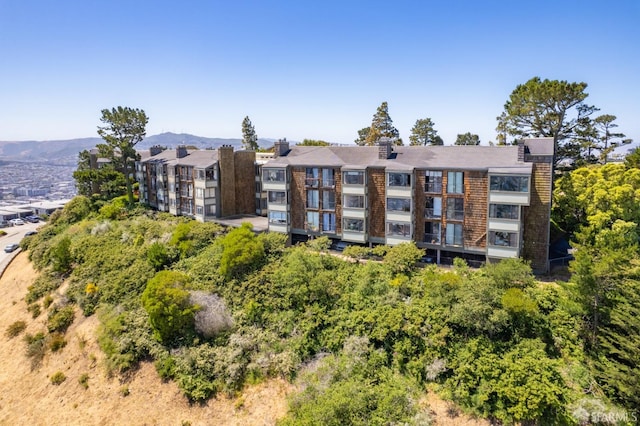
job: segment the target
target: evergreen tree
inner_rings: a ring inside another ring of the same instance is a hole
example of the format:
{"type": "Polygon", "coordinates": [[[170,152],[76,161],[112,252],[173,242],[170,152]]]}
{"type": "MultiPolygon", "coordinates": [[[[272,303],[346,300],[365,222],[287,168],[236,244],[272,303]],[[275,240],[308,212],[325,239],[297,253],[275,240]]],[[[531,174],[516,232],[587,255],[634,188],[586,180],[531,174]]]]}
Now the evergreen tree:
{"type": "Polygon", "coordinates": [[[477,134],[473,134],[469,132],[464,133],[466,134],[458,134],[456,140],[454,144],[457,145],[467,145],[472,146],[479,145],[480,143],[480,139],[478,135],[477,134]]]}
{"type": "Polygon", "coordinates": [[[371,129],[371,127],[366,127],[359,130],[358,131],[358,138],[354,141],[357,145],[362,146],[366,145],[366,141],[371,129]]]}
{"type": "Polygon", "coordinates": [[[247,115],[242,122],[242,132],[243,136],[242,143],[244,148],[248,150],[258,150],[258,137],[256,134],[255,129],[247,115]]]}
{"type": "Polygon", "coordinates": [[[393,125],[393,121],[389,115],[387,102],[382,102],[373,117],[370,129],[365,140],[365,145],[375,145],[382,137],[386,137],[390,139],[394,145],[403,145],[402,139],[399,136],[399,132],[393,125]]]}
{"type": "Polygon", "coordinates": [[[437,134],[437,132],[434,128],[434,123],[429,117],[424,119],[418,119],[411,130],[410,141],[410,145],[414,146],[418,145],[422,146],[431,145],[443,145],[443,140],[437,134]]]}

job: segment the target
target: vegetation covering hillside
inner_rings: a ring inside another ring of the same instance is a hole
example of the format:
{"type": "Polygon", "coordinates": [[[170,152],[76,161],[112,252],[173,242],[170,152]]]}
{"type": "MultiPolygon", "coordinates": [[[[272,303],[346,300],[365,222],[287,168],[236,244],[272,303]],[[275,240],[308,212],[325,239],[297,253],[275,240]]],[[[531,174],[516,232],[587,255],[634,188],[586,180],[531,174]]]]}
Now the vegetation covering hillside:
{"type": "Polygon", "coordinates": [[[356,262],[329,256],[327,239],[317,239],[304,246],[286,247],[283,234],[254,234],[247,225],[233,230],[137,208],[127,209],[123,197],[105,203],[78,196],[60,212],[54,214],[39,234],[22,242],[41,274],[27,295],[31,313],[48,316],[48,331],[26,338],[35,368],[45,342],[64,340],[64,331],[73,319],[73,308],[52,302],[48,294],[68,279],[67,304],[77,304],[85,315],[97,315],[101,323],[99,341],[112,374],[124,374],[143,360],[153,360],[160,378],[175,381],[190,401],[203,401],[219,393],[235,394],[246,384],[281,376],[298,384],[300,391],[291,398],[289,414],[281,424],[429,424],[429,411],[418,401],[427,386],[468,412],[505,423],[577,424],[597,420],[605,423],[632,422],[640,401],[638,342],[640,338],[637,227],[624,209],[600,209],[591,215],[589,203],[605,206],[607,197],[620,195],[618,190],[592,187],[615,181],[632,195],[637,210],[640,179],[637,169],[609,165],[576,171],[558,186],[557,199],[565,198],[565,220],[570,203],[577,221],[558,223],[559,227],[573,226],[580,239],[571,283],[543,283],[536,281],[527,265],[515,259],[475,270],[458,261],[452,269],[415,266],[422,252],[410,244],[375,250],[380,261],[356,262]]]}

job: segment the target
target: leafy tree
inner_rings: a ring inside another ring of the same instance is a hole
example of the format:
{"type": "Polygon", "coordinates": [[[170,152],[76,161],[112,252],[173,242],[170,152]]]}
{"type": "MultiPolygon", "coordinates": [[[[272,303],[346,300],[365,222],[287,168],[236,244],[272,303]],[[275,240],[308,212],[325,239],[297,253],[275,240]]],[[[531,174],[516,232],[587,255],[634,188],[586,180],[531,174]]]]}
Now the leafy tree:
{"type": "Polygon", "coordinates": [[[358,138],[354,141],[357,145],[362,146],[367,145],[367,139],[369,134],[371,130],[371,127],[366,127],[359,130],[358,131],[358,138]]]}
{"type": "Polygon", "coordinates": [[[243,136],[242,141],[243,147],[248,150],[256,150],[259,148],[258,143],[258,137],[256,134],[255,129],[250,120],[248,116],[243,119],[242,126],[242,132],[243,136]]]}
{"type": "Polygon", "coordinates": [[[160,271],[149,281],[141,297],[142,304],[149,316],[149,320],[154,330],[154,334],[159,341],[168,344],[173,344],[182,339],[189,336],[194,330],[194,315],[199,308],[191,304],[189,292],[185,289],[190,279],[184,274],[172,271],[160,271]]]}
{"type": "Polygon", "coordinates": [[[126,186],[124,174],[114,169],[112,164],[104,165],[98,168],[96,164],[93,168],[90,163],[90,154],[88,150],[84,150],[79,153],[77,169],[72,173],[78,190],[78,194],[89,197],[97,193],[102,200],[108,200],[118,196],[126,194],[126,186]]]}
{"type": "Polygon", "coordinates": [[[297,144],[297,146],[329,146],[332,145],[328,142],[321,140],[304,139],[302,142],[297,144]]]}
{"type": "Polygon", "coordinates": [[[70,249],[71,245],[71,241],[68,236],[64,236],[52,249],[51,254],[50,254],[54,271],[61,273],[67,273],[71,268],[72,258],[70,249]]]}
{"type": "Polygon", "coordinates": [[[640,147],[637,147],[629,152],[626,156],[625,159],[625,166],[628,168],[640,168],[640,147]]]}
{"type": "Polygon", "coordinates": [[[407,274],[416,268],[416,263],[425,252],[417,247],[414,242],[409,242],[407,243],[403,243],[393,247],[388,251],[384,258],[384,263],[395,273],[400,273],[407,274]]]}
{"type": "Polygon", "coordinates": [[[456,140],[454,144],[457,145],[470,145],[474,146],[480,144],[480,139],[478,135],[468,132],[464,134],[458,134],[456,140]]]}
{"type": "Polygon", "coordinates": [[[596,117],[593,121],[593,125],[597,132],[597,138],[600,143],[598,147],[600,151],[600,162],[605,163],[607,162],[607,156],[617,147],[624,144],[628,144],[632,142],[632,140],[627,138],[623,133],[612,131],[619,125],[613,122],[618,118],[615,115],[606,114],[596,117]]]}
{"type": "Polygon", "coordinates": [[[410,141],[410,145],[414,146],[418,145],[422,146],[431,145],[443,145],[443,141],[434,128],[434,122],[429,118],[422,119],[418,119],[411,130],[410,141]]]}
{"type": "Polygon", "coordinates": [[[364,145],[375,145],[382,137],[386,137],[390,139],[394,145],[403,145],[402,139],[399,136],[399,131],[393,126],[393,122],[389,114],[387,102],[382,102],[373,117],[369,132],[366,137],[364,145]]]}
{"type": "Polygon", "coordinates": [[[234,229],[221,239],[221,244],[223,248],[223,252],[220,261],[220,273],[228,278],[238,277],[243,275],[257,267],[263,261],[265,254],[263,245],[253,232],[251,224],[247,223],[243,223],[241,227],[234,229]]]}
{"type": "Polygon", "coordinates": [[[120,170],[124,174],[129,205],[133,205],[134,202],[131,176],[132,172],[132,162],[137,159],[138,155],[135,150],[135,145],[144,139],[146,132],[145,128],[148,121],[148,118],[143,110],[119,106],[116,108],[102,110],[102,116],[100,120],[105,126],[98,126],[98,134],[105,140],[106,144],[99,144],[98,148],[103,155],[110,159],[116,170],[120,170]]]}
{"type": "Polygon", "coordinates": [[[576,134],[576,127],[598,109],[588,105],[584,102],[588,95],[585,91],[587,84],[583,82],[579,83],[570,83],[566,81],[551,80],[534,77],[524,84],[518,85],[511,94],[504,106],[504,113],[498,117],[498,133],[518,137],[552,137],[554,141],[554,152],[557,160],[563,158],[576,158],[575,153],[570,153],[571,145],[566,146],[576,134]]]}

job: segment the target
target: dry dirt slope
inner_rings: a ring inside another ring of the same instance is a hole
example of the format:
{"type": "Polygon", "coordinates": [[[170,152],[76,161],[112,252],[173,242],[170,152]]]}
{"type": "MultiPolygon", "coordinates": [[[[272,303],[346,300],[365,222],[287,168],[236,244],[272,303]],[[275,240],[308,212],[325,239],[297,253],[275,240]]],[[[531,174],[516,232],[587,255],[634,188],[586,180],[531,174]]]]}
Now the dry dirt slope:
{"type": "Polygon", "coordinates": [[[5,334],[6,327],[21,319],[29,324],[25,332],[33,334],[44,329],[45,313],[34,321],[26,309],[24,295],[36,275],[25,253],[20,253],[0,278],[0,290],[4,296],[0,300],[0,424],[13,425],[180,425],[189,421],[191,425],[271,425],[286,412],[286,395],[293,387],[283,381],[274,380],[248,388],[238,400],[219,398],[202,405],[190,405],[174,383],[161,383],[152,364],[145,364],[126,382],[106,377],[101,366],[101,352],[95,341],[96,317],[84,318],[79,312],[74,323],[67,332],[67,346],[59,352],[47,354],[39,368],[31,372],[30,362],[25,355],[25,344],[20,336],[10,339],[5,334]],[[60,370],[68,378],[60,386],[51,385],[50,376],[60,370]],[[77,380],[85,373],[89,375],[89,387],[85,390],[77,380]],[[121,392],[126,385],[130,394],[124,397],[121,392]]]}
{"type": "MultiPolygon", "coordinates": [[[[271,380],[260,385],[248,387],[239,398],[231,400],[221,397],[200,405],[190,405],[174,383],[161,383],[152,364],[145,363],[126,381],[107,377],[102,367],[102,355],[95,338],[98,323],[96,317],[84,318],[80,312],[66,334],[67,346],[57,353],[48,352],[39,368],[32,371],[29,360],[25,355],[25,344],[22,339],[24,334],[11,339],[4,334],[7,327],[16,321],[23,320],[29,325],[24,332],[34,334],[45,329],[45,313],[34,321],[27,311],[24,299],[28,287],[37,275],[25,253],[20,253],[0,278],[0,292],[4,295],[0,300],[0,425],[272,425],[286,413],[286,396],[293,391],[293,386],[282,380],[271,380]],[[63,372],[67,378],[60,386],[51,385],[50,376],[59,371],[63,372]],[[77,380],[84,374],[89,374],[88,389],[84,389],[77,380]],[[123,397],[122,390],[126,387],[130,393],[123,397]]],[[[450,405],[430,392],[424,402],[429,405],[435,425],[488,426],[488,422],[457,415],[450,418],[450,405]]]]}

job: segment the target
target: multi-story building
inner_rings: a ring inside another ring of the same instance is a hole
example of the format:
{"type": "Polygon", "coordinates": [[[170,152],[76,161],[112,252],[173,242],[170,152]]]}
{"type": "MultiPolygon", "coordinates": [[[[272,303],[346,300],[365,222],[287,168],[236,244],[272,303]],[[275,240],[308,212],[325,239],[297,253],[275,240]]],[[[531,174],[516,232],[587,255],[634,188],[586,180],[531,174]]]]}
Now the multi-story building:
{"type": "Polygon", "coordinates": [[[547,272],[552,181],[553,140],[549,138],[523,140],[518,146],[392,146],[389,141],[382,141],[376,146],[291,147],[283,140],[275,144],[274,158],[262,166],[262,189],[267,191],[267,203],[269,230],[288,234],[295,239],[324,235],[336,240],[364,244],[397,244],[413,240],[439,263],[458,257],[479,261],[489,261],[512,257],[521,257],[530,260],[534,271],[547,272]]]}
{"type": "Polygon", "coordinates": [[[158,210],[168,212],[172,214],[188,216],[200,221],[210,221],[216,218],[256,213],[256,204],[255,151],[234,151],[233,146],[222,146],[215,150],[188,150],[183,145],[173,150],[163,150],[159,147],[153,147],[147,152],[141,154],[141,159],[136,162],[136,179],[139,183],[140,202],[146,203],[158,210]]]}

